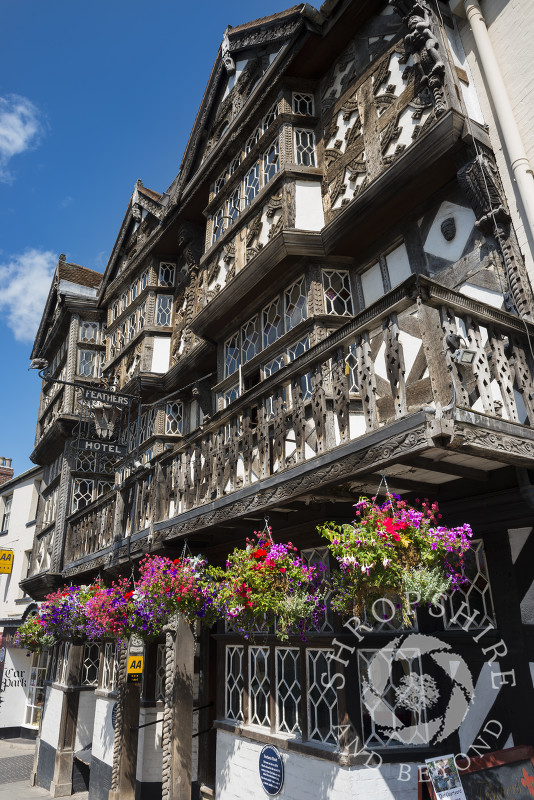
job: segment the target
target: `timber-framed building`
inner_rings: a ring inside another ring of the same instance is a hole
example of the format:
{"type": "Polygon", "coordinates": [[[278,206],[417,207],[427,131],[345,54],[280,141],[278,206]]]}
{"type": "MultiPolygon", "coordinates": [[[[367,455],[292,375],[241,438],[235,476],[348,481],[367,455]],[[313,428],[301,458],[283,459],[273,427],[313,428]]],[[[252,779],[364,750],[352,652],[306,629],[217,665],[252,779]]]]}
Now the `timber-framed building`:
{"type": "MultiPolygon", "coordinates": [[[[294,542],[311,563],[327,559],[315,527],[326,520],[350,521],[359,494],[374,494],[383,476],[397,494],[437,498],[447,523],[471,522],[476,538],[468,566],[469,582],[437,621],[420,611],[418,630],[433,633],[463,654],[476,682],[478,716],[471,714],[439,746],[443,753],[468,752],[491,718],[503,726],[491,742],[491,750],[532,743],[532,726],[522,711],[534,702],[529,662],[534,662],[532,605],[525,603],[533,548],[534,384],[532,290],[474,88],[448,6],[424,0],[328,0],[318,12],[307,4],[226,30],[177,177],[163,194],[136,183],[104,275],[60,260],[32,355],[60,383],[44,378],[33,460],[45,467],[45,483],[30,575],[23,586],[36,600],[65,583],[127,575],[144,553],[181,554],[184,545],[218,563],[268,517],[275,539],[294,542]],[[111,387],[134,398],[129,451],[121,461],[75,448],[80,402],[72,382],[111,387]],[[483,651],[504,639],[497,671],[514,673],[514,685],[493,687],[483,651]],[[456,613],[461,602],[477,623],[465,632],[456,613]]],[[[400,634],[396,626],[377,622],[346,663],[333,662],[334,642],[355,643],[333,614],[320,630],[282,645],[267,631],[248,641],[224,629],[201,634],[196,644],[186,625],[146,648],[143,690],[125,683],[125,657],[117,658],[111,645],[64,643],[51,656],[35,781],[59,797],[87,784],[90,800],[133,798],[260,798],[258,758],[264,744],[275,744],[284,755],[286,799],[335,796],[417,798],[417,766],[437,751],[421,743],[404,748],[385,734],[362,704],[361,693],[373,654],[400,634]],[[338,733],[345,725],[382,763],[371,771],[361,748],[341,747],[338,733]],[[321,679],[342,669],[344,687],[321,679]]]]}

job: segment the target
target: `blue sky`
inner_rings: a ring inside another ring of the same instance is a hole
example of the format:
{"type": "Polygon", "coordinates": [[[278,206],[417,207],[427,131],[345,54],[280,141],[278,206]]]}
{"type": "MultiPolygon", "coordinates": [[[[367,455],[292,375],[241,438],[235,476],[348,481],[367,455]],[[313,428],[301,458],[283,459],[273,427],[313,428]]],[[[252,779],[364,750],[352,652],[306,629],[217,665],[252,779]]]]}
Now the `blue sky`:
{"type": "Polygon", "coordinates": [[[194,3],[173,0],[95,0],[85,4],[70,0],[5,0],[2,9],[3,34],[0,61],[0,367],[3,378],[0,394],[0,456],[12,457],[16,475],[31,466],[29,455],[33,448],[40,382],[36,372],[28,372],[29,354],[59,254],[64,252],[69,260],[100,271],[104,269],[137,178],[152,189],[164,191],[177,174],[183,151],[226,26],[239,24],[289,7],[292,3],[275,0],[233,0],[230,4],[206,0],[194,3]]]}

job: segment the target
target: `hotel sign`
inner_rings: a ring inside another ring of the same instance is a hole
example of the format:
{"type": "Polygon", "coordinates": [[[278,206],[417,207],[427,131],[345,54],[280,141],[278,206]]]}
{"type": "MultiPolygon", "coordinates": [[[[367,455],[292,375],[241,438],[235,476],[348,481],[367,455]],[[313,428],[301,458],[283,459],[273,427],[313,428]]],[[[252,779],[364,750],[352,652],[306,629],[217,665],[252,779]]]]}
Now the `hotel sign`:
{"type": "Polygon", "coordinates": [[[124,456],[127,454],[127,446],[112,442],[101,440],[80,439],[80,449],[83,450],[107,455],[124,456]]]}
{"type": "Polygon", "coordinates": [[[131,402],[131,398],[125,395],[121,395],[111,391],[83,387],[81,390],[83,400],[94,402],[98,402],[109,405],[115,405],[124,408],[130,407],[131,402]]]}

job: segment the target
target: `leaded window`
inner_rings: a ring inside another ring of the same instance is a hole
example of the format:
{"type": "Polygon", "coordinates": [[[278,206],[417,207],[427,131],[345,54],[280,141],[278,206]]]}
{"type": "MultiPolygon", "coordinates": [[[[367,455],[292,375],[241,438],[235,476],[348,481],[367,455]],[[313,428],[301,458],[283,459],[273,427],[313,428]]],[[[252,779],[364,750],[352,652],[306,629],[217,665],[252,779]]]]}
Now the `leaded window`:
{"type": "Polygon", "coordinates": [[[121,313],[127,308],[128,304],[128,292],[126,291],[121,294],[120,301],[120,307],[121,313]]]}
{"type": "Polygon", "coordinates": [[[13,496],[13,494],[8,494],[4,499],[4,506],[1,531],[3,532],[7,531],[9,527],[13,496]]]}
{"type": "Polygon", "coordinates": [[[233,160],[230,165],[229,170],[229,174],[230,176],[234,174],[240,165],[241,161],[241,156],[239,153],[233,160]]]}
{"type": "Polygon", "coordinates": [[[111,691],[113,687],[113,663],[115,646],[111,643],[105,643],[104,648],[101,684],[101,688],[104,690],[111,691]]]}
{"type": "Polygon", "coordinates": [[[137,330],[141,330],[144,328],[146,320],[146,301],[140,305],[137,310],[137,330]]]}
{"type": "Polygon", "coordinates": [[[263,185],[267,184],[278,172],[280,168],[279,147],[277,140],[271,144],[271,145],[267,151],[263,156],[263,185]]]}
{"type": "Polygon", "coordinates": [[[284,293],[285,311],[285,326],[286,332],[297,325],[300,322],[307,317],[307,301],[304,276],[297,281],[284,293]]]}
{"type": "Polygon", "coordinates": [[[46,675],[48,658],[48,654],[44,652],[42,653],[33,653],[31,657],[29,685],[26,701],[26,709],[25,724],[34,727],[38,727],[41,719],[42,711],[44,704],[45,694],[44,683],[46,675]]]}
{"type": "Polygon", "coordinates": [[[111,320],[113,321],[118,318],[119,314],[119,301],[115,300],[112,305],[111,308],[111,320]]]}
{"type": "Polygon", "coordinates": [[[245,145],[245,155],[248,155],[258,141],[260,133],[259,129],[256,129],[252,135],[250,136],[245,145]]]}
{"type": "Polygon", "coordinates": [[[280,312],[280,301],[278,298],[263,310],[263,349],[274,343],[282,334],[282,318],[280,312]]]}
{"type": "Polygon", "coordinates": [[[285,364],[285,360],[283,355],[281,355],[264,365],[264,377],[266,378],[273,374],[282,368],[285,364]]]}
{"type": "Polygon", "coordinates": [[[215,180],[214,187],[214,194],[218,194],[226,183],[226,172],[224,172],[215,180]]]}
{"type": "Polygon", "coordinates": [[[225,230],[225,221],[224,209],[220,208],[213,217],[212,224],[212,244],[215,243],[225,230]]]}
{"type": "Polygon", "coordinates": [[[137,281],[135,281],[131,284],[130,289],[130,297],[132,303],[136,298],[138,293],[138,285],[137,281]]]}
{"type": "Polygon", "coordinates": [[[165,434],[183,434],[183,404],[177,401],[166,403],[165,434]]]}
{"type": "Polygon", "coordinates": [[[156,325],[166,327],[171,326],[172,320],[172,305],[173,299],[171,295],[158,295],[157,299],[156,316],[156,325]]]}
{"type": "Polygon", "coordinates": [[[99,343],[99,333],[100,327],[98,322],[83,321],[81,324],[80,339],[85,342],[92,343],[99,343]]]}
{"type": "Polygon", "coordinates": [[[94,488],[94,484],[93,480],[78,478],[73,481],[72,511],[75,512],[82,509],[92,502],[92,497],[94,488]]]}
{"type": "Polygon", "coordinates": [[[235,385],[227,390],[224,394],[224,407],[228,406],[236,400],[238,399],[239,395],[239,386],[235,385]]]}
{"type": "Polygon", "coordinates": [[[135,335],[136,331],[136,314],[134,313],[128,317],[128,325],[127,332],[128,340],[132,340],[135,335]]]}
{"type": "Polygon", "coordinates": [[[99,377],[99,360],[97,351],[93,350],[79,349],[78,375],[86,377],[99,377]]]}
{"type": "Polygon", "coordinates": [[[336,662],[332,663],[333,649],[308,649],[306,653],[307,657],[308,709],[308,739],[331,744],[337,744],[335,732],[338,726],[337,711],[337,693],[333,687],[335,685],[334,672],[340,665],[336,662]]]}
{"type": "Polygon", "coordinates": [[[276,118],[278,114],[278,105],[276,102],[270,109],[264,117],[262,122],[262,126],[263,132],[267,131],[268,127],[273,123],[276,118]]]}
{"type": "Polygon", "coordinates": [[[243,365],[253,358],[259,350],[259,333],[257,327],[257,317],[254,317],[241,328],[242,354],[242,363],[243,365]]]}
{"type": "Polygon", "coordinates": [[[227,204],[227,216],[233,221],[239,216],[241,207],[241,190],[239,185],[233,192],[228,199],[227,204]]]}
{"type": "Polygon", "coordinates": [[[269,648],[250,646],[249,651],[249,723],[258,725],[264,727],[270,727],[270,687],[268,663],[269,661],[269,648]]]}
{"type": "Polygon", "coordinates": [[[296,648],[283,648],[277,647],[275,651],[276,687],[276,730],[294,735],[300,733],[299,710],[301,699],[300,670],[300,651],[296,648]]]}
{"type": "Polygon", "coordinates": [[[244,188],[245,204],[248,205],[252,202],[259,192],[259,166],[256,162],[246,175],[244,183],[244,188]]]}
{"type": "Polygon", "coordinates": [[[468,625],[470,629],[483,628],[496,625],[491,589],[485,554],[482,540],[473,540],[469,549],[465,552],[462,572],[468,581],[455,591],[450,593],[445,603],[445,628],[450,629],[458,629],[468,624],[465,618],[476,615],[474,621],[468,625]]]}
{"type": "Polygon", "coordinates": [[[325,310],[327,314],[349,315],[353,315],[353,307],[349,275],[349,271],[323,270],[323,281],[325,304],[325,310]]]}
{"type": "Polygon", "coordinates": [[[244,682],[243,667],[244,647],[241,645],[230,645],[226,647],[226,671],[225,716],[228,719],[232,719],[238,721],[243,721],[244,717],[243,712],[243,696],[244,682]]]}
{"type": "Polygon", "coordinates": [[[293,113],[301,115],[313,115],[313,94],[293,93],[293,113]]]}
{"type": "Polygon", "coordinates": [[[165,701],[165,686],[166,664],[166,647],[165,643],[158,643],[157,646],[156,662],[155,681],[155,701],[165,701]]]}
{"type": "Polygon", "coordinates": [[[316,165],[315,150],[315,139],[313,131],[302,129],[295,129],[296,164],[315,168],[316,165]]]}
{"type": "Polygon", "coordinates": [[[167,262],[161,262],[159,270],[159,285],[165,287],[169,287],[174,286],[175,278],[175,264],[167,262]]]}
{"type": "Polygon", "coordinates": [[[224,348],[225,362],[225,377],[226,377],[234,373],[239,367],[239,335],[237,333],[225,342],[224,348]]]}
{"type": "Polygon", "coordinates": [[[308,335],[301,340],[295,344],[288,348],[288,361],[289,363],[293,361],[308,350],[310,345],[308,335]]]}
{"type": "Polygon", "coordinates": [[[85,643],[84,648],[81,685],[96,686],[98,682],[99,663],[100,653],[100,646],[95,643],[85,643]]]}
{"type": "Polygon", "coordinates": [[[140,291],[141,291],[147,287],[148,283],[149,273],[148,269],[142,273],[140,277],[139,282],[140,291]]]}
{"type": "Polygon", "coordinates": [[[100,497],[109,491],[113,489],[113,483],[109,481],[105,481],[99,480],[97,484],[97,498],[100,497]]]}
{"type": "Polygon", "coordinates": [[[77,471],[86,472],[90,472],[92,473],[97,471],[96,460],[96,453],[82,451],[78,451],[76,457],[76,465],[75,467],[77,471]]]}

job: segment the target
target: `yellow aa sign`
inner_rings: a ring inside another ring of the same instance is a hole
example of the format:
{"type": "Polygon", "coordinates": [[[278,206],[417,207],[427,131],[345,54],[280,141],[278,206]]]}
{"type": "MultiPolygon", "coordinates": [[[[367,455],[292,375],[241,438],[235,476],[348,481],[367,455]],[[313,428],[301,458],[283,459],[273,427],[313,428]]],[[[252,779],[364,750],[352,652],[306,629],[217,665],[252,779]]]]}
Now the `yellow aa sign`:
{"type": "Polygon", "coordinates": [[[143,656],[136,655],[128,657],[127,676],[127,681],[131,683],[140,681],[143,670],[143,656]]]}
{"type": "Polygon", "coordinates": [[[0,574],[11,574],[12,570],[13,562],[13,551],[9,550],[0,550],[0,574]]]}

